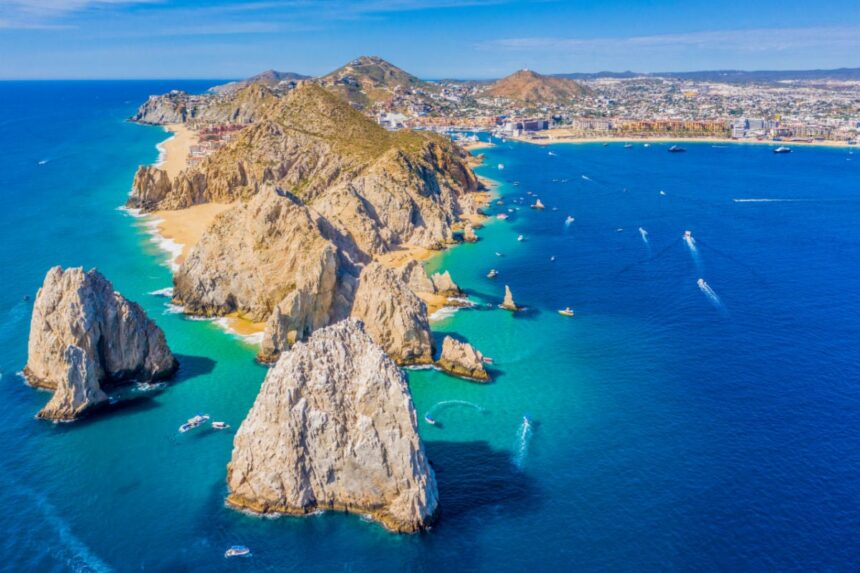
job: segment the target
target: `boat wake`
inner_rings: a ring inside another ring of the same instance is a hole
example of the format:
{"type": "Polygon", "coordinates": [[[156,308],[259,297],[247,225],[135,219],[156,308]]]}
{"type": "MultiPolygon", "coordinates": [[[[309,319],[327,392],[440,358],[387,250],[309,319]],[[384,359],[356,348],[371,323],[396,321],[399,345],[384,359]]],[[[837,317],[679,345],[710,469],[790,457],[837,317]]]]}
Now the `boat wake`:
{"type": "Polygon", "coordinates": [[[720,298],[710,286],[704,279],[700,278],[697,282],[698,287],[701,291],[716,308],[721,311],[726,310],[720,298]]]}
{"type": "Polygon", "coordinates": [[[172,298],[173,296],[173,287],[166,287],[161,289],[155,290],[148,293],[153,296],[172,298]]]}
{"type": "Polygon", "coordinates": [[[514,453],[513,460],[516,466],[521,469],[524,467],[528,454],[529,446],[533,433],[533,423],[528,416],[524,416],[522,423],[518,429],[516,441],[514,448],[514,453]]]}
{"type": "Polygon", "coordinates": [[[788,202],[808,202],[812,200],[797,199],[785,198],[735,198],[731,200],[736,203],[765,203],[788,202]]]}
{"type": "Polygon", "coordinates": [[[651,248],[650,243],[648,237],[648,232],[643,227],[639,227],[638,229],[643,242],[645,244],[648,251],[649,257],[651,253],[651,248]]]}
{"type": "Polygon", "coordinates": [[[701,261],[695,239],[693,237],[689,230],[684,232],[683,239],[688,248],[696,266],[699,271],[703,270],[702,269],[701,261]]]}
{"type": "Polygon", "coordinates": [[[462,400],[449,400],[436,403],[426,412],[425,416],[435,420],[437,412],[454,407],[464,407],[474,409],[481,413],[485,412],[484,408],[474,403],[462,400]]]}

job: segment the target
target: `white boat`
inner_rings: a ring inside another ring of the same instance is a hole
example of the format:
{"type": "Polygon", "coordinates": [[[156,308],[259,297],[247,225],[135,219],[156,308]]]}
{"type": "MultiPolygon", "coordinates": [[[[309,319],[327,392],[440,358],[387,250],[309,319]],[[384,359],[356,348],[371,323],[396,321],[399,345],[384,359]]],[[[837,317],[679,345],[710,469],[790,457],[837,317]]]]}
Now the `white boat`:
{"type": "Polygon", "coordinates": [[[697,281],[697,285],[701,288],[699,289],[704,289],[708,286],[704,279],[703,278],[699,278],[697,281]]]}
{"type": "Polygon", "coordinates": [[[212,424],[211,424],[213,428],[219,430],[228,429],[231,427],[226,422],[220,421],[213,421],[212,424]]]}
{"type": "Polygon", "coordinates": [[[243,545],[234,545],[227,549],[225,553],[225,558],[240,557],[250,556],[251,552],[249,548],[243,545]]]}
{"type": "Polygon", "coordinates": [[[535,203],[530,206],[533,209],[545,209],[545,205],[539,200],[541,199],[537,199],[535,203]]]}
{"type": "Polygon", "coordinates": [[[573,317],[574,315],[574,311],[569,307],[564,308],[566,309],[558,310],[558,313],[564,316],[573,317]]]}
{"type": "Polygon", "coordinates": [[[179,428],[179,433],[184,433],[201,425],[209,421],[210,417],[209,415],[196,415],[188,420],[188,421],[179,428]]]}
{"type": "Polygon", "coordinates": [[[549,156],[556,156],[556,154],[554,152],[550,151],[548,153],[549,156]]]}
{"type": "Polygon", "coordinates": [[[495,269],[491,269],[486,276],[488,277],[486,278],[494,278],[499,274],[497,270],[495,269]]]}
{"type": "Polygon", "coordinates": [[[517,241],[524,241],[525,239],[523,235],[519,235],[517,239],[517,241]]]}
{"type": "Polygon", "coordinates": [[[692,237],[691,231],[687,230],[685,230],[683,237],[685,240],[689,240],[693,238],[692,237]]]}
{"type": "Polygon", "coordinates": [[[665,191],[662,191],[662,190],[658,193],[662,196],[665,196],[666,195],[665,191]]]}
{"type": "Polygon", "coordinates": [[[495,254],[497,257],[501,257],[504,255],[500,252],[495,252],[495,254]]]}
{"type": "Polygon", "coordinates": [[[784,146],[779,146],[773,150],[774,153],[779,154],[791,153],[791,148],[784,146]]]}
{"type": "Polygon", "coordinates": [[[644,146],[646,148],[650,147],[650,143],[645,143],[644,146]]]}
{"type": "Polygon", "coordinates": [[[572,216],[567,216],[565,220],[565,223],[568,224],[573,223],[575,220],[576,219],[572,216]]]}
{"type": "Polygon", "coordinates": [[[425,422],[426,422],[431,425],[436,425],[436,421],[435,420],[430,414],[426,414],[424,418],[425,422]]]}
{"type": "Polygon", "coordinates": [[[628,143],[624,145],[625,150],[626,149],[629,149],[633,147],[634,146],[630,143],[628,143]]]}
{"type": "Polygon", "coordinates": [[[503,170],[504,168],[504,164],[500,163],[497,166],[498,170],[503,170]]]}
{"type": "Polygon", "coordinates": [[[504,220],[508,219],[508,215],[503,213],[499,213],[501,214],[497,214],[496,217],[499,220],[504,220]]]}
{"type": "Polygon", "coordinates": [[[557,259],[556,258],[555,256],[551,256],[550,259],[551,262],[553,262],[557,259]]]}

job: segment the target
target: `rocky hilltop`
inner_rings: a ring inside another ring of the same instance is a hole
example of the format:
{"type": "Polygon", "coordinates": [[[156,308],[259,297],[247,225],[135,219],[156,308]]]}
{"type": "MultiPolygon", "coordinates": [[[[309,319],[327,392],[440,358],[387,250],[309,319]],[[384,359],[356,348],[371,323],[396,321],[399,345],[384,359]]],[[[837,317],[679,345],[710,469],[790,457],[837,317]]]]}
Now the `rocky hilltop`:
{"type": "Polygon", "coordinates": [[[320,330],[285,354],[269,372],[252,409],[237,431],[227,477],[229,506],[262,514],[304,515],[321,509],[366,514],[394,532],[416,532],[429,526],[437,510],[437,485],[417,431],[416,415],[404,375],[362,329],[361,322],[346,320],[320,330]]]}
{"type": "MultiPolygon", "coordinates": [[[[260,357],[266,361],[319,328],[351,315],[365,319],[369,334],[400,363],[429,363],[432,352],[424,305],[415,299],[404,275],[366,266],[372,258],[406,246],[439,249],[454,242],[453,228],[463,216],[475,213],[470,194],[480,187],[463,151],[444,137],[422,132],[388,132],[320,86],[308,83],[258,109],[260,118],[195,167],[184,170],[172,180],[158,167],[142,167],[137,173],[128,205],[144,210],[179,209],[207,202],[238,203],[217,217],[186,258],[175,277],[175,299],[191,313],[209,316],[233,313],[267,325],[260,357]],[[385,301],[375,300],[368,285],[376,283],[390,296],[385,301]]],[[[439,277],[439,290],[451,291],[450,277],[439,277]]]]}
{"type": "Polygon", "coordinates": [[[55,266],[48,273],[35,299],[28,348],[28,362],[23,372],[29,384],[55,391],[54,396],[38,417],[59,420],[73,420],[86,410],[108,399],[101,387],[130,380],[149,381],[169,377],[178,368],[178,363],[167,346],[163,332],[146,315],[139,305],[128,300],[114,290],[110,282],[96,270],[86,272],[81,268],[64,269],[55,266]]]}
{"type": "Polygon", "coordinates": [[[193,95],[180,90],[173,90],[167,94],[150,96],[147,100],[130,119],[138,123],[154,125],[162,125],[183,123],[194,120],[210,123],[250,124],[259,118],[259,112],[267,108],[276,98],[271,89],[263,83],[253,82],[241,89],[229,90],[222,94],[214,94],[193,95]]]}
{"type": "Polygon", "coordinates": [[[550,105],[568,103],[589,93],[587,89],[576,81],[567,78],[544,76],[530,70],[521,70],[493,83],[487,90],[486,94],[491,96],[507,98],[528,105],[550,105]]]}
{"type": "Polygon", "coordinates": [[[230,95],[253,84],[260,84],[275,92],[284,92],[295,87],[301,81],[311,78],[305,75],[292,72],[282,72],[270,69],[245,79],[226,83],[210,88],[210,92],[220,95],[230,95]]]}
{"type": "Polygon", "coordinates": [[[427,91],[437,91],[436,87],[429,83],[423,81],[381,58],[374,56],[362,56],[316,80],[323,87],[347,101],[354,107],[360,110],[367,110],[375,104],[390,105],[398,92],[418,90],[427,91]]]}

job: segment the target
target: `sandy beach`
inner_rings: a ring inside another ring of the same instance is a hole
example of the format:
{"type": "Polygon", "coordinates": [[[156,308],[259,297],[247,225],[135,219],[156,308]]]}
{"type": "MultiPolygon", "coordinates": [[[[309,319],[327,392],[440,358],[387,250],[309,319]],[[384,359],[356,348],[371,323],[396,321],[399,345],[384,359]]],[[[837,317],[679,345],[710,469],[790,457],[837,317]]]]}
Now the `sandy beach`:
{"type": "Polygon", "coordinates": [[[540,132],[541,139],[535,139],[519,137],[509,137],[510,140],[539,145],[548,145],[562,143],[580,144],[595,143],[674,143],[678,142],[724,144],[743,144],[777,146],[782,145],[791,147],[796,146],[847,147],[858,147],[854,145],[850,145],[845,141],[815,141],[811,142],[799,141],[781,141],[746,139],[737,139],[714,137],[652,136],[639,137],[633,136],[582,137],[565,129],[557,129],[540,132]]]}
{"type": "Polygon", "coordinates": [[[191,249],[198,241],[217,215],[230,208],[234,204],[206,203],[179,210],[168,210],[156,211],[152,215],[157,221],[156,231],[164,239],[169,240],[176,244],[181,245],[182,249],[175,262],[179,265],[184,261],[191,249]]]}
{"type": "Polygon", "coordinates": [[[183,124],[170,124],[164,128],[173,135],[165,141],[159,144],[159,148],[162,153],[162,158],[158,165],[162,169],[167,172],[168,176],[172,179],[187,167],[191,146],[197,144],[197,137],[196,133],[183,124]]]}

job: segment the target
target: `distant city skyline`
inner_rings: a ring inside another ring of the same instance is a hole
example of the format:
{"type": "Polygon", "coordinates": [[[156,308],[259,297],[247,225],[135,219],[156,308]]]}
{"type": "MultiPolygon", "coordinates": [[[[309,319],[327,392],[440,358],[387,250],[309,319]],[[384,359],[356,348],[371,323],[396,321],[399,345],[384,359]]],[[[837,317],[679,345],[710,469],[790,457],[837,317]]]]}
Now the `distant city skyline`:
{"type": "Polygon", "coordinates": [[[241,78],[270,68],[313,75],[323,74],[360,55],[377,55],[423,78],[496,78],[525,67],[544,73],[615,71],[660,72],[730,69],[767,70],[860,67],[860,2],[837,0],[814,5],[798,0],[717,2],[658,0],[646,3],[629,0],[570,2],[547,0],[527,2],[508,0],[302,0],[238,2],[234,0],[217,0],[204,4],[187,0],[0,0],[0,79],[101,78],[241,78]]]}

